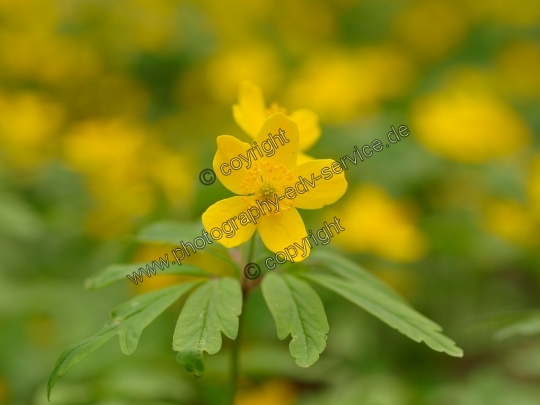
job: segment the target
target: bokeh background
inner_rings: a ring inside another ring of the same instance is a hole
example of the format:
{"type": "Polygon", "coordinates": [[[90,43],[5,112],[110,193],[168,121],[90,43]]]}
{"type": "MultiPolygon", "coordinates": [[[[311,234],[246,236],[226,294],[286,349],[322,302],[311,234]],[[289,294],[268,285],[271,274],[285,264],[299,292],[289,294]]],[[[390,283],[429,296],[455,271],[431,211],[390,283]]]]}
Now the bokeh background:
{"type": "MultiPolygon", "coordinates": [[[[487,405],[538,405],[540,401],[540,336],[516,337],[503,341],[492,340],[501,320],[540,307],[540,3],[536,0],[325,0],[212,0],[190,1],[156,0],[0,0],[0,404],[46,404],[46,380],[59,354],[70,344],[96,333],[107,319],[109,310],[134,295],[176,282],[170,277],[154,277],[137,287],[127,281],[96,292],[84,290],[84,279],[109,264],[154,260],[163,247],[137,244],[133,235],[144,225],[163,219],[197,220],[209,205],[232,194],[217,182],[208,188],[199,183],[198,172],[211,165],[218,135],[231,134],[247,142],[250,138],[234,123],[231,107],[237,101],[239,83],[246,78],[262,87],[268,106],[273,100],[289,110],[307,107],[318,114],[323,135],[307,153],[313,157],[338,159],[376,138],[384,139],[391,126],[408,125],[412,135],[346,172],[349,188],[342,200],[322,210],[302,213],[309,230],[319,228],[322,221],[338,216],[347,230],[330,244],[367,268],[407,298],[420,311],[436,321],[465,351],[464,359],[454,359],[413,342],[338,296],[320,290],[331,326],[326,351],[309,370],[297,367],[288,352],[288,341],[278,341],[273,321],[259,290],[249,298],[242,347],[242,379],[238,404],[487,405]]],[[[147,328],[133,357],[122,355],[114,339],[60,378],[52,394],[52,404],[219,404],[227,374],[228,342],[220,354],[207,357],[207,374],[196,381],[177,364],[170,343],[180,307],[172,307],[147,328]]]]}

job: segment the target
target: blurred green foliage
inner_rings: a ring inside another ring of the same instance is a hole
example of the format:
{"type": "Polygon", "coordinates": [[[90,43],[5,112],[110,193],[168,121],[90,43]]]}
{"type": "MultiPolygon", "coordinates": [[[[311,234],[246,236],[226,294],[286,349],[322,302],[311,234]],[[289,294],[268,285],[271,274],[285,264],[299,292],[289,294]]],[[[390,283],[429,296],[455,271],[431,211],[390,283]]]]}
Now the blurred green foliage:
{"type": "MultiPolygon", "coordinates": [[[[540,310],[540,114],[540,3],[533,0],[416,0],[237,1],[101,0],[0,0],[0,404],[46,404],[46,380],[60,352],[71,344],[95,333],[107,319],[108,310],[142,292],[171,285],[178,279],[163,275],[134,288],[127,280],[100,291],[84,290],[84,280],[112,263],[153,261],[164,248],[135,240],[136,230],[159,219],[198,220],[209,205],[232,194],[217,182],[208,188],[198,182],[198,172],[212,164],[216,135],[227,134],[249,141],[230,114],[241,80],[248,79],[260,85],[267,99],[292,109],[308,108],[318,114],[323,135],[307,153],[313,157],[338,159],[358,146],[386,137],[391,125],[408,124],[412,136],[346,172],[349,190],[338,203],[319,211],[302,213],[308,229],[315,229],[324,219],[338,215],[347,230],[337,246],[408,299],[421,312],[438,323],[466,351],[463,359],[448,358],[407,339],[337,296],[319,288],[331,328],[321,360],[306,370],[295,365],[285,342],[278,341],[272,318],[259,289],[248,299],[242,349],[242,378],[238,404],[491,405],[536,405],[540,396],[540,336],[526,334],[494,342],[492,334],[520,320],[521,311],[540,310]]],[[[205,378],[193,380],[175,360],[170,341],[178,315],[180,303],[164,313],[144,331],[136,354],[128,358],[110,342],[68,373],[54,389],[52,404],[219,404],[227,374],[227,349],[207,358],[205,378]]]]}

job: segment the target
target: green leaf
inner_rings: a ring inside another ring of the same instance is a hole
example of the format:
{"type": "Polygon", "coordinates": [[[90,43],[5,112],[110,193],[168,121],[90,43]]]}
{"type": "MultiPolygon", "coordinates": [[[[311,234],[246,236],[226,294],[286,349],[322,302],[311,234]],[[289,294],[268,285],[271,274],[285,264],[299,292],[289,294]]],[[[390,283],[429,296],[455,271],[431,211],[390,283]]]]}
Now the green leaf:
{"type": "Polygon", "coordinates": [[[134,272],[138,271],[139,268],[147,264],[137,263],[135,264],[116,264],[110,265],[100,272],[92,276],[85,280],[85,289],[99,289],[109,285],[119,280],[125,279],[126,275],[130,275],[134,272]]]}
{"type": "Polygon", "coordinates": [[[290,275],[278,275],[274,273],[268,273],[262,281],[262,292],[276,323],[278,338],[282,340],[291,334],[292,339],[289,345],[290,352],[298,365],[304,367],[308,367],[317,361],[321,352],[325,349],[327,336],[329,328],[324,308],[319,296],[308,283],[290,275]]]}
{"type": "Polygon", "coordinates": [[[322,265],[338,275],[345,278],[369,285],[374,289],[393,300],[398,299],[405,302],[404,298],[403,298],[368,271],[357,264],[329,250],[316,249],[312,251],[304,264],[313,265],[322,265]]]}
{"type": "Polygon", "coordinates": [[[120,347],[124,354],[132,355],[136,349],[140,337],[144,328],[149,324],[160,314],[194,286],[197,282],[188,282],[140,295],[122,304],[111,311],[111,317],[115,323],[118,323],[118,330],[120,347]]]}
{"type": "Polygon", "coordinates": [[[75,364],[82,360],[111,339],[114,335],[119,334],[120,347],[123,353],[130,355],[135,351],[140,337],[144,328],[169,306],[199,282],[188,282],[137,296],[114,309],[111,313],[112,321],[107,322],[100,332],[93,336],[71,346],[61,354],[50,376],[48,384],[48,397],[58,378],[64,374],[75,364]]]}
{"type": "MultiPolygon", "coordinates": [[[[463,353],[461,349],[457,347],[453,341],[441,333],[441,327],[413,309],[389,289],[385,292],[380,291],[380,285],[374,285],[368,281],[364,281],[349,279],[342,279],[331,275],[303,274],[302,277],[319,284],[335,292],[364,309],[407,336],[417,342],[423,341],[431,348],[436,351],[445,352],[451,356],[462,357],[463,353]]],[[[330,267],[334,264],[326,264],[330,267]]]]}
{"type": "Polygon", "coordinates": [[[192,241],[195,237],[203,235],[202,234],[203,227],[201,223],[168,221],[164,221],[151,224],[141,229],[137,235],[137,239],[142,242],[158,242],[174,244],[179,244],[181,240],[192,241]]]}
{"type": "MultiPolygon", "coordinates": [[[[137,241],[155,243],[159,242],[178,245],[183,241],[192,243],[196,237],[203,237],[204,228],[201,222],[188,222],[166,221],[161,221],[149,225],[141,229],[137,236],[137,241]]],[[[230,260],[227,249],[222,245],[209,236],[212,243],[207,242],[204,251],[215,256],[236,268],[236,264],[230,260]]]]}
{"type": "Polygon", "coordinates": [[[540,313],[533,313],[532,315],[529,313],[520,320],[505,327],[501,329],[494,334],[494,338],[497,340],[502,340],[519,335],[528,336],[534,335],[540,333],[540,313]]]}
{"type": "Polygon", "coordinates": [[[118,332],[117,325],[112,322],[108,322],[96,335],[81,341],[71,346],[61,354],[54,367],[49,378],[47,396],[50,401],[50,393],[58,378],[64,374],[75,364],[79,362],[108,341],[118,332]]]}
{"type": "MultiPolygon", "coordinates": [[[[152,263],[138,263],[134,264],[115,264],[108,266],[102,271],[85,280],[85,288],[93,290],[105,287],[117,281],[126,279],[126,276],[133,276],[133,273],[141,274],[143,280],[152,276],[154,274],[146,267],[152,265],[152,263]],[[147,271],[141,273],[139,270],[141,267],[147,271]]],[[[169,265],[169,267],[162,270],[155,264],[154,267],[156,273],[194,276],[199,277],[208,277],[212,274],[195,266],[188,264],[182,264],[181,266],[173,265],[169,265]]],[[[137,280],[136,276],[131,278],[137,280]]]]}
{"type": "Polygon", "coordinates": [[[210,354],[216,354],[221,348],[222,343],[221,330],[228,338],[235,340],[238,332],[239,318],[242,308],[242,294],[239,282],[235,279],[226,277],[208,281],[191,294],[187,300],[178,319],[173,338],[173,350],[178,352],[177,359],[179,363],[184,365],[186,371],[194,373],[195,377],[200,377],[204,373],[203,350],[210,354]]]}

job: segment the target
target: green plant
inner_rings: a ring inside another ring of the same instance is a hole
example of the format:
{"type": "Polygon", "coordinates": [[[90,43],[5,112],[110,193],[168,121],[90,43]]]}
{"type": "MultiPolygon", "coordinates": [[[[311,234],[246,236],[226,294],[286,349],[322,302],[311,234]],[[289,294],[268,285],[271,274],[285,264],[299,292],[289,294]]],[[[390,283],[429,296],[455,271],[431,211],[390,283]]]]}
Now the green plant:
{"type": "MultiPolygon", "coordinates": [[[[462,351],[447,337],[442,334],[439,326],[413,309],[396,293],[359,265],[323,247],[315,248],[304,262],[284,265],[274,271],[266,271],[260,278],[253,280],[246,278],[241,270],[246,263],[257,262],[269,254],[263,246],[255,247],[256,238],[252,237],[248,246],[230,249],[214,244],[206,249],[209,253],[232,266],[234,274],[219,277],[205,269],[187,264],[165,268],[162,273],[202,276],[201,281],[190,281],[140,295],[115,308],[111,313],[111,320],[95,335],[71,346],[61,354],[50,376],[48,387],[48,395],[58,379],[74,365],[118,334],[121,351],[129,355],[134,354],[143,329],[168,307],[183,296],[189,295],[181,311],[173,337],[173,349],[178,352],[177,361],[198,378],[204,374],[203,352],[215,355],[222,347],[221,332],[234,341],[231,352],[231,369],[229,393],[226,403],[233,404],[239,370],[238,357],[243,305],[248,294],[260,286],[267,304],[275,320],[278,338],[282,340],[291,335],[290,352],[299,366],[307,367],[315,363],[325,348],[329,327],[322,301],[310,284],[314,283],[331,290],[362,308],[415,341],[424,342],[432,349],[460,358],[462,351]]],[[[172,242],[192,237],[196,224],[166,222],[154,224],[141,230],[137,239],[144,242],[172,242]]],[[[86,281],[86,288],[98,289],[124,279],[126,274],[141,265],[113,265],[86,281]]],[[[151,277],[144,282],[153,282],[151,277]]]]}

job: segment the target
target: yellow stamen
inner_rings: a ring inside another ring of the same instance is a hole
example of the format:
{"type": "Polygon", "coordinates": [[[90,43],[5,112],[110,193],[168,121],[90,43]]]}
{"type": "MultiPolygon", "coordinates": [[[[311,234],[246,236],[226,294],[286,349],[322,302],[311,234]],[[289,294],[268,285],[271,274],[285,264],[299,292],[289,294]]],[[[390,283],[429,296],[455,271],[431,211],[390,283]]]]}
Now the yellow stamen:
{"type": "MultiPolygon", "coordinates": [[[[278,198],[284,195],[285,188],[294,186],[293,175],[291,171],[284,165],[280,163],[270,162],[258,162],[249,170],[247,175],[241,185],[243,192],[245,202],[249,201],[251,206],[255,206],[257,200],[262,201],[269,199],[274,200],[276,194],[278,198]],[[255,199],[251,198],[254,195],[255,199]]],[[[286,198],[279,202],[280,210],[290,210],[294,205],[294,200],[290,200],[286,198]]]]}

